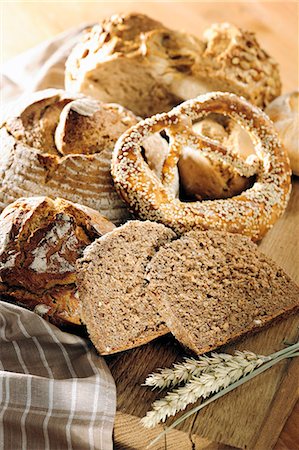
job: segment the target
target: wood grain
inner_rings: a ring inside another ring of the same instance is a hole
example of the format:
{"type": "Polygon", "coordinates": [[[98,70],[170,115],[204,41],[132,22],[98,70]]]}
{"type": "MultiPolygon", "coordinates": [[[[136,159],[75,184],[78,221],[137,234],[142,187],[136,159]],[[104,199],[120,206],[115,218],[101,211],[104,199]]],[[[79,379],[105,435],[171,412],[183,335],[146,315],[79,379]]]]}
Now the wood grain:
{"type": "MultiPolygon", "coordinates": [[[[279,2],[224,2],[91,2],[33,2],[1,2],[2,30],[2,60],[6,60],[36,44],[82,22],[90,23],[116,12],[138,11],[146,13],[172,27],[186,30],[200,36],[205,28],[213,22],[229,21],[256,32],[259,42],[280,64],[284,93],[298,87],[298,13],[299,5],[297,1],[279,2]]],[[[272,449],[281,431],[275,450],[299,450],[299,402],[281,432],[282,427],[298,397],[298,361],[284,362],[245,386],[200,413],[169,434],[155,449],[210,450],[228,449],[232,446],[245,446],[257,450],[272,449]]],[[[150,438],[157,435],[159,428],[147,433],[140,427],[139,420],[157,395],[140,386],[147,374],[158,367],[170,366],[173,361],[181,359],[183,352],[174,339],[165,337],[146,346],[107,359],[117,383],[118,395],[118,412],[115,425],[115,448],[131,450],[144,449],[150,438]]],[[[261,249],[281,265],[295,280],[299,281],[299,239],[298,232],[299,210],[299,180],[293,179],[294,188],[287,212],[268,234],[261,244],[261,249]]],[[[279,348],[284,337],[294,338],[297,331],[298,315],[238,344],[238,348],[246,348],[267,353],[279,348]]]]}
{"type": "MultiPolygon", "coordinates": [[[[254,450],[266,450],[274,447],[280,433],[298,398],[299,360],[283,362],[201,411],[196,418],[190,418],[177,429],[189,435],[189,442],[179,441],[182,449],[192,444],[197,448],[213,449],[217,442],[237,448],[246,448],[254,450]]],[[[116,382],[118,390],[118,409],[119,413],[115,433],[116,441],[120,449],[130,435],[136,449],[143,449],[154,435],[154,430],[148,434],[142,429],[136,418],[141,417],[147,412],[150,403],[156,399],[157,394],[141,386],[147,374],[161,367],[168,367],[175,361],[181,360],[184,353],[174,338],[167,336],[145,346],[108,358],[108,363],[116,382]]],[[[298,267],[299,251],[295,225],[299,223],[299,180],[294,178],[292,195],[285,215],[279,220],[260,245],[261,250],[276,261],[298,282],[299,278],[298,267]]],[[[269,354],[280,349],[284,340],[294,341],[298,339],[299,317],[298,314],[235,345],[227,346],[222,350],[246,349],[261,353],[269,354]]],[[[293,440],[288,441],[289,431],[284,431],[276,446],[276,450],[280,450],[280,445],[291,445],[288,450],[294,450],[298,442],[298,430],[291,420],[293,440]]],[[[167,447],[162,442],[157,448],[173,448],[172,441],[177,442],[181,435],[174,435],[172,431],[167,437],[167,447]]],[[[160,431],[161,427],[155,429],[156,434],[160,431]]]]}

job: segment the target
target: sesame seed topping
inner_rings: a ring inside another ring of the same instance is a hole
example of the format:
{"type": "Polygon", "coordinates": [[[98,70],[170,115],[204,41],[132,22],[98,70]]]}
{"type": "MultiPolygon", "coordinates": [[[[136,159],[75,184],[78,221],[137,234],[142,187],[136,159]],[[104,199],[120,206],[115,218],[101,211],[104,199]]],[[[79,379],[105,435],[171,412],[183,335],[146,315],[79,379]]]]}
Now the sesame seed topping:
{"type": "Polygon", "coordinates": [[[132,210],[141,218],[161,222],[181,233],[196,227],[201,229],[214,228],[245,234],[256,240],[260,239],[285,210],[290,195],[290,171],[289,162],[271,122],[265,113],[242,98],[230,93],[215,92],[205,94],[181,104],[168,113],[158,114],[140,122],[125,133],[117,142],[112,161],[112,174],[116,188],[132,210]],[[174,177],[174,170],[182,150],[187,147],[194,149],[213,162],[218,162],[232,167],[241,175],[247,177],[255,175],[256,181],[251,188],[237,196],[227,199],[190,202],[184,202],[172,197],[168,189],[174,177]],[[219,113],[230,117],[248,131],[255,146],[256,158],[244,161],[234,152],[230,151],[215,141],[194,133],[186,124],[186,117],[192,121],[206,117],[211,113],[219,113]],[[164,129],[170,138],[169,152],[163,168],[163,183],[151,170],[141,155],[141,147],[145,138],[164,129]]]}

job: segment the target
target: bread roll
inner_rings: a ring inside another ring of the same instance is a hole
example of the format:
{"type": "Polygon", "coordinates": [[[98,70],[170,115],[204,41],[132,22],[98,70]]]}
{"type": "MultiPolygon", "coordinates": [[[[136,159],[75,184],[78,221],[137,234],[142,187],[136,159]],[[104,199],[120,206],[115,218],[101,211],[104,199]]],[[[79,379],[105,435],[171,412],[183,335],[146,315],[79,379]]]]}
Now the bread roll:
{"type": "Polygon", "coordinates": [[[299,176],[299,91],[293,91],[277,98],[271,103],[267,107],[265,111],[273,122],[285,149],[288,154],[293,174],[299,176]]]}
{"type": "MultiPolygon", "coordinates": [[[[39,195],[45,195],[53,198],[60,197],[88,206],[98,211],[116,224],[124,222],[130,215],[124,204],[115,191],[110,173],[111,154],[118,137],[127,129],[138,122],[138,118],[131,112],[116,104],[105,104],[95,100],[81,96],[69,94],[62,90],[49,89],[32,94],[23,100],[11,115],[7,118],[0,129],[1,141],[0,164],[0,210],[18,198],[39,195]]],[[[158,145],[162,157],[168,149],[164,140],[158,134],[153,140],[149,139],[144,142],[145,153],[158,145]]]]}
{"type": "Polygon", "coordinates": [[[81,322],[80,309],[77,294],[75,267],[76,260],[82,253],[84,248],[97,238],[114,229],[114,225],[92,209],[59,198],[52,200],[46,197],[33,197],[19,199],[7,207],[0,215],[0,293],[1,297],[20,304],[32,309],[57,324],[74,324],[78,326],[81,322]]]}
{"type": "Polygon", "coordinates": [[[141,14],[132,13],[121,15],[114,15],[84,33],[79,43],[75,46],[66,62],[65,84],[67,89],[74,92],[82,92],[106,102],[117,102],[130,109],[137,115],[147,117],[159,112],[167,111],[180,102],[210,91],[228,91],[244,96],[256,105],[263,107],[280,94],[281,84],[277,63],[259,46],[254,34],[240,29],[233,25],[225,23],[212,25],[205,33],[202,40],[190,34],[171,30],[159,22],[141,14]]]}

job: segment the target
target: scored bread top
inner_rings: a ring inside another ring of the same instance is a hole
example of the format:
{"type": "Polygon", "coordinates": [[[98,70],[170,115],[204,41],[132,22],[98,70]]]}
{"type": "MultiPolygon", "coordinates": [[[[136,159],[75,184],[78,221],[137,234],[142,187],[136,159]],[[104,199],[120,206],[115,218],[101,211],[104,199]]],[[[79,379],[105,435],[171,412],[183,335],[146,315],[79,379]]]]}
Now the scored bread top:
{"type": "Polygon", "coordinates": [[[168,332],[167,328],[158,311],[154,307],[146,289],[147,282],[144,278],[145,268],[148,263],[161,246],[175,238],[175,233],[163,225],[152,222],[130,221],[99,239],[85,249],[83,258],[78,261],[78,272],[77,276],[80,300],[82,300],[82,317],[91,339],[98,351],[102,354],[108,354],[128,349],[145,343],[168,332]]]}
{"type": "Polygon", "coordinates": [[[299,287],[275,263],[265,256],[249,238],[240,235],[214,231],[190,231],[177,240],[164,245],[149,263],[147,269],[148,289],[157,308],[170,330],[182,344],[199,354],[207,352],[249,333],[256,331],[280,316],[289,314],[299,309],[299,287]]]}
{"type": "Polygon", "coordinates": [[[112,149],[119,136],[128,128],[137,122],[136,116],[130,111],[117,104],[104,104],[97,100],[78,94],[73,94],[57,89],[47,89],[27,96],[6,119],[2,125],[17,141],[39,150],[46,154],[52,154],[61,157],[68,154],[82,154],[91,155],[102,151],[108,148],[112,149]]]}
{"type": "MultiPolygon", "coordinates": [[[[52,198],[62,197],[73,202],[82,204],[97,210],[115,224],[121,224],[130,217],[128,209],[115,191],[111,174],[111,155],[115,144],[120,135],[131,126],[138,122],[138,118],[130,111],[117,104],[105,104],[97,100],[55,89],[49,89],[26,96],[20,103],[6,118],[0,129],[1,146],[0,159],[0,210],[18,198],[39,195],[45,195],[52,198]]],[[[151,155],[158,148],[163,162],[168,148],[166,141],[158,134],[144,141],[145,155],[151,155]]]]}
{"type": "Polygon", "coordinates": [[[70,154],[84,154],[88,155],[100,152],[108,148],[113,148],[119,136],[128,128],[136,123],[136,116],[131,112],[116,104],[103,104],[93,99],[85,98],[75,100],[69,103],[62,110],[55,133],[55,144],[58,151],[63,155],[70,154]]]}
{"type": "Polygon", "coordinates": [[[13,110],[9,112],[0,128],[6,131],[19,142],[41,151],[44,153],[56,155],[58,154],[54,139],[54,135],[61,112],[68,103],[83,95],[66,93],[65,91],[56,89],[48,89],[41,91],[26,95],[15,105],[13,110]]]}
{"type": "Polygon", "coordinates": [[[113,229],[114,225],[103,217],[99,213],[88,208],[59,198],[54,200],[46,197],[34,197],[25,199],[20,199],[7,207],[0,216],[0,294],[29,307],[41,304],[46,306],[47,316],[52,316],[53,320],[80,323],[80,315],[78,301],[76,297],[76,283],[75,264],[77,259],[82,253],[83,249],[95,239],[113,229]]]}
{"type": "Polygon", "coordinates": [[[185,32],[171,30],[159,22],[139,13],[113,15],[84,33],[66,61],[65,84],[67,89],[74,92],[82,92],[104,101],[118,102],[132,110],[135,114],[146,117],[163,111],[167,111],[180,102],[210,91],[227,91],[244,96],[254,104],[264,107],[281,92],[281,82],[277,63],[261,48],[254,34],[227,23],[215,24],[205,31],[202,39],[185,32]]]}

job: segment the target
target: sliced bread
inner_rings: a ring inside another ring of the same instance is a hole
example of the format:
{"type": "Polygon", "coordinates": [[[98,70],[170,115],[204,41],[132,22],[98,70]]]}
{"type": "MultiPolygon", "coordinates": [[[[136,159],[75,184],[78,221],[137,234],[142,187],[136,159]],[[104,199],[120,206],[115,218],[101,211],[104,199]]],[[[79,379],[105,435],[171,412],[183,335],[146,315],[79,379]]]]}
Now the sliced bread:
{"type": "Polygon", "coordinates": [[[84,256],[78,262],[78,276],[79,295],[82,300],[82,317],[92,341],[100,354],[108,354],[132,348],[145,343],[168,332],[167,328],[147,291],[147,283],[144,277],[147,265],[160,247],[176,237],[175,233],[163,225],[151,222],[130,221],[106,235],[105,239],[99,239],[85,249],[84,256]]]}
{"type": "Polygon", "coordinates": [[[282,315],[287,315],[299,309],[299,287],[272,261],[268,258],[246,237],[236,234],[211,231],[191,231],[180,238],[164,245],[149,262],[147,270],[148,289],[159,312],[170,330],[182,344],[199,354],[209,351],[249,333],[255,332],[282,315]]]}

